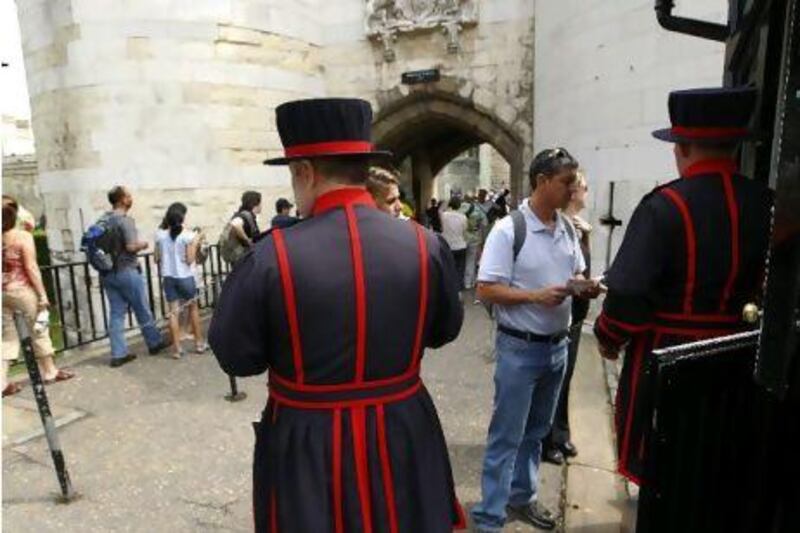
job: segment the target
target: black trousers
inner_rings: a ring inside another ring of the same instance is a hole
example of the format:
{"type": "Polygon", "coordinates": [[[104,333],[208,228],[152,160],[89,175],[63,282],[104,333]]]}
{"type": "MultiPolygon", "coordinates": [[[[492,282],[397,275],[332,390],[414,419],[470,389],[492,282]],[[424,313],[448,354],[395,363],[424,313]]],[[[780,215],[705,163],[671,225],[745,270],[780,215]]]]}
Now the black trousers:
{"type": "Polygon", "coordinates": [[[554,418],[550,433],[543,441],[543,450],[561,445],[571,440],[568,413],[570,385],[576,362],[581,336],[583,320],[574,322],[570,327],[569,335],[570,343],[568,348],[566,372],[560,393],[554,418]]]}
{"type": "Polygon", "coordinates": [[[462,290],[465,288],[464,281],[466,269],[466,256],[467,252],[466,248],[459,250],[451,250],[454,260],[456,269],[459,276],[459,286],[462,290]]]}

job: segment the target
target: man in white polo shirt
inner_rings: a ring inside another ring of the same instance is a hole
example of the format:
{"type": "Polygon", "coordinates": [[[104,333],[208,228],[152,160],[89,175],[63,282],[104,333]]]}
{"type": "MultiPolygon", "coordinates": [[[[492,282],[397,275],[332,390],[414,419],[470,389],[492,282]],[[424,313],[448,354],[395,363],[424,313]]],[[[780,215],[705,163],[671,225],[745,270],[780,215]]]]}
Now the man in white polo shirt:
{"type": "Polygon", "coordinates": [[[553,529],[555,518],[537,502],[537,479],[542,440],[549,431],[566,365],[568,328],[570,324],[571,295],[579,289],[596,297],[597,287],[582,278],[585,264],[574,228],[558,210],[566,206],[576,187],[577,161],[563,148],[542,151],[533,160],[529,173],[532,190],[531,196],[520,204],[519,215],[508,216],[498,221],[487,238],[478,275],[478,298],[494,305],[498,324],[494,408],[488,435],[482,475],[482,501],[471,510],[476,532],[500,532],[508,514],[541,529],[553,529]]]}

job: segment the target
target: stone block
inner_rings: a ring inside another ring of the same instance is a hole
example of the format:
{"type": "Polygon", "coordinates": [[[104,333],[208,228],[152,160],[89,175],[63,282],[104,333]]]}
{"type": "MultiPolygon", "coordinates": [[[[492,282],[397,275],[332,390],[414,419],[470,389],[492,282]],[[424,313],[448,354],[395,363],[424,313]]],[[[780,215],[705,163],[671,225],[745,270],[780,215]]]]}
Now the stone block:
{"type": "Polygon", "coordinates": [[[216,39],[216,43],[226,43],[242,45],[261,46],[264,36],[264,32],[259,30],[244,27],[232,26],[221,24],[218,27],[218,35],[216,39]]]}
{"type": "Polygon", "coordinates": [[[146,37],[129,37],[127,40],[127,58],[136,61],[151,59],[155,56],[150,38],[146,37]]]}

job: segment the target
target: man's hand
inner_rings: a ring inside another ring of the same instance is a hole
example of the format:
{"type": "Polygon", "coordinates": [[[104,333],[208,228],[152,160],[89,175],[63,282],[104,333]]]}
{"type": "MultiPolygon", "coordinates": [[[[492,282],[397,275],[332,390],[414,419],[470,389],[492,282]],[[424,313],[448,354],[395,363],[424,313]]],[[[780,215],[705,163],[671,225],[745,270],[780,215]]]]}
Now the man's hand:
{"type": "Polygon", "coordinates": [[[561,304],[570,293],[566,286],[554,286],[532,291],[531,292],[531,302],[546,307],[555,307],[561,304]]]}
{"type": "Polygon", "coordinates": [[[600,354],[604,359],[611,360],[618,360],[620,348],[602,344],[598,342],[598,349],[600,354]]]}

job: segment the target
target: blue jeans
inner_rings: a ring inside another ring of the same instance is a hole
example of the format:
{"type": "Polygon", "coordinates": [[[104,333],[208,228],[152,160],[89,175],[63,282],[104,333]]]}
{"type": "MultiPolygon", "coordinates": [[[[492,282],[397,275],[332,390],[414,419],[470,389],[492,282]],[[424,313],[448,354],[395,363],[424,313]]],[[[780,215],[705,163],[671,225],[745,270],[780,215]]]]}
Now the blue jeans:
{"type": "Polygon", "coordinates": [[[108,298],[110,310],[109,331],[112,358],[121,358],[127,355],[127,345],[124,334],[126,314],[129,306],[131,307],[147,344],[149,348],[154,348],[162,343],[162,335],[156,327],[146,299],[145,284],[143,277],[137,270],[128,268],[102,275],[102,282],[108,298]]]}
{"type": "Polygon", "coordinates": [[[536,500],[537,482],[542,440],[549,432],[565,370],[568,341],[564,340],[557,344],[530,342],[498,332],[496,341],[497,359],[494,379],[495,385],[494,408],[488,434],[482,474],[482,501],[471,510],[474,523],[484,529],[500,531],[506,519],[505,505],[510,504],[516,506],[525,505],[536,500]]]}

